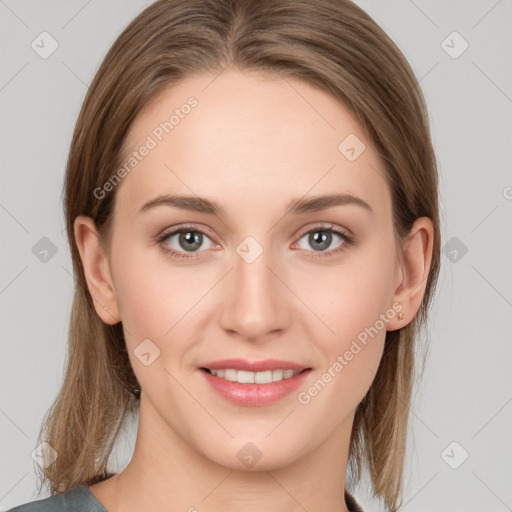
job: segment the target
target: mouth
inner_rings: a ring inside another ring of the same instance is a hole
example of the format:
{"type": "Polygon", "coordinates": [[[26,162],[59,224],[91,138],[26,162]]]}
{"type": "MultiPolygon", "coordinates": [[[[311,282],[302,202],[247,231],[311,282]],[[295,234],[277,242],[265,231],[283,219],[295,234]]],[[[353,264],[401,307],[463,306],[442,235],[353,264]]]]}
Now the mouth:
{"type": "Polygon", "coordinates": [[[311,368],[305,368],[301,370],[285,369],[281,369],[258,371],[239,370],[232,368],[213,369],[204,367],[199,369],[218,378],[233,382],[237,382],[241,384],[268,384],[290,379],[298,375],[311,370],[311,368]]]}
{"type": "Polygon", "coordinates": [[[210,388],[222,397],[235,404],[245,406],[262,406],[269,405],[280,400],[296,391],[299,386],[306,384],[308,377],[313,368],[285,361],[269,360],[258,362],[250,362],[246,360],[232,360],[217,361],[198,367],[198,371],[203,375],[210,388]]]}

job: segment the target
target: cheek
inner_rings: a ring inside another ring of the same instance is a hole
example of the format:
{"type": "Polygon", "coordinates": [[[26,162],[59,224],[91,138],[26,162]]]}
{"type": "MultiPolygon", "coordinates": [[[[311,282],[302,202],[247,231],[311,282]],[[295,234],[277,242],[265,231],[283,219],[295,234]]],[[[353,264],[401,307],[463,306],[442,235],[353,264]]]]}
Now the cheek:
{"type": "MultiPolygon", "coordinates": [[[[219,278],[213,267],[197,265],[180,267],[156,247],[135,246],[129,249],[118,244],[117,255],[113,250],[113,266],[115,270],[115,282],[116,294],[125,333],[126,343],[132,358],[143,340],[149,339],[158,347],[161,356],[155,362],[157,367],[163,364],[170,368],[189,364],[187,356],[189,350],[196,342],[196,334],[202,332],[201,324],[206,322],[209,317],[207,309],[213,295],[212,290],[219,278]]],[[[132,365],[135,369],[140,366],[135,360],[132,365]]],[[[145,375],[137,375],[141,384],[145,375]]]]}
{"type": "MultiPolygon", "coordinates": [[[[338,264],[327,269],[320,266],[315,267],[311,266],[308,272],[301,272],[301,278],[294,281],[300,283],[299,294],[306,304],[325,325],[324,332],[331,335],[332,344],[337,348],[375,324],[379,317],[391,307],[391,299],[393,294],[394,266],[395,265],[393,244],[384,240],[379,244],[374,244],[370,247],[348,253],[346,258],[338,264]]],[[[378,321],[377,327],[382,330],[382,322],[378,321]]]]}
{"type": "Polygon", "coordinates": [[[183,271],[165,261],[165,255],[157,261],[142,252],[127,254],[122,258],[118,258],[116,269],[116,292],[125,334],[126,344],[134,371],[143,389],[153,400],[165,390],[163,394],[171,402],[175,403],[180,400],[180,388],[174,385],[174,381],[164,369],[172,373],[180,367],[188,363],[186,356],[188,350],[196,342],[193,334],[197,329],[198,316],[203,312],[201,299],[212,285],[206,286],[212,280],[203,273],[192,270],[183,271]],[[150,354],[147,367],[141,357],[146,353],[150,354]]]}
{"type": "Polygon", "coordinates": [[[320,299],[325,301],[322,305],[322,321],[329,326],[329,330],[323,328],[319,331],[310,330],[308,336],[310,340],[315,340],[316,348],[321,354],[319,366],[316,370],[315,378],[306,389],[302,389],[297,398],[299,403],[316,410],[329,410],[332,417],[330,422],[326,422],[325,429],[331,428],[346,417],[349,412],[354,410],[367,393],[377,372],[382,356],[385,342],[386,324],[379,316],[383,311],[384,296],[375,283],[368,274],[368,280],[354,277],[346,278],[343,287],[333,287],[328,295],[330,300],[320,299]],[[320,337],[319,332],[325,333],[320,337]]]}
{"type": "Polygon", "coordinates": [[[324,401],[326,407],[333,400],[337,403],[352,407],[358,404],[367,392],[376,374],[383,352],[386,333],[386,322],[392,319],[395,313],[391,303],[393,292],[394,248],[391,242],[367,251],[360,251],[353,257],[347,258],[339,267],[333,267],[327,274],[324,269],[310,273],[302,281],[300,295],[323,323],[303,321],[301,328],[306,331],[309,339],[316,340],[317,347],[322,354],[322,366],[319,370],[319,381],[311,390],[306,390],[305,402],[325,387],[330,389],[316,403],[324,401]],[[315,330],[310,326],[315,323],[315,330]]]}
{"type": "Polygon", "coordinates": [[[119,285],[116,289],[122,318],[125,326],[143,336],[161,338],[186,316],[208,290],[207,284],[209,280],[203,273],[190,271],[185,272],[175,267],[162,268],[157,266],[149,267],[144,264],[144,258],[134,258],[132,262],[127,257],[118,267],[119,285]]]}

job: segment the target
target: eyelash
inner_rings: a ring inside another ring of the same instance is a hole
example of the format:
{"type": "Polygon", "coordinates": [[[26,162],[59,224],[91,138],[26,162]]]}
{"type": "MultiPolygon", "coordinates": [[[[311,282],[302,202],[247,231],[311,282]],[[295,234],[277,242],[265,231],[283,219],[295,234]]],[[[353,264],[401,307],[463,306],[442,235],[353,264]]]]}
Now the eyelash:
{"type": "MultiPolygon", "coordinates": [[[[308,257],[328,257],[333,256],[344,250],[346,245],[355,245],[356,241],[354,236],[350,235],[345,232],[333,227],[333,224],[324,224],[310,228],[299,235],[299,240],[305,235],[314,232],[320,232],[318,231],[333,233],[339,236],[343,242],[338,248],[327,251],[307,251],[317,253],[308,257]]],[[[171,231],[165,232],[157,237],[157,242],[165,252],[169,254],[173,257],[190,259],[191,258],[197,258],[194,253],[187,254],[187,253],[176,251],[170,247],[165,242],[168,238],[176,234],[187,232],[201,233],[209,238],[212,238],[205,232],[192,225],[183,225],[171,231]]]]}

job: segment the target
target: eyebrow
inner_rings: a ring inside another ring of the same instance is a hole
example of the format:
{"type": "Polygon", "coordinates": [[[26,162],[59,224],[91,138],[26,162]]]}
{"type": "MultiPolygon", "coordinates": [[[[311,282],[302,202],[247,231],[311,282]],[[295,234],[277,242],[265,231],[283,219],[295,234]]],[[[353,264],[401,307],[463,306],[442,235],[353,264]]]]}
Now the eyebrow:
{"type": "MultiPolygon", "coordinates": [[[[353,205],[359,206],[374,214],[374,212],[370,205],[365,201],[359,197],[349,194],[333,194],[329,195],[318,196],[307,199],[294,199],[287,203],[286,208],[291,214],[299,214],[320,211],[336,206],[353,205]]],[[[224,208],[214,201],[194,196],[172,195],[161,195],[147,202],[141,207],[140,212],[143,212],[159,206],[167,206],[185,210],[220,216],[225,214],[224,208]]]]}

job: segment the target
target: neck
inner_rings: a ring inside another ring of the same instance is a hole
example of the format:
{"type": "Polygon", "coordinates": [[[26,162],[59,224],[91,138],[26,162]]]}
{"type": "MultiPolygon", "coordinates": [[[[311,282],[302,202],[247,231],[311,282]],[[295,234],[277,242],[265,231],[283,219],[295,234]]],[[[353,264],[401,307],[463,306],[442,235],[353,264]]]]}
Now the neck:
{"type": "Polygon", "coordinates": [[[159,512],[205,512],[222,510],[228,512],[260,512],[294,512],[298,510],[321,510],[325,512],[348,512],[344,499],[344,486],[348,456],[348,449],[353,417],[349,418],[320,445],[298,458],[292,453],[289,461],[276,467],[271,465],[250,469],[240,470],[240,461],[233,461],[233,468],[218,464],[186,442],[162,420],[149,402],[141,399],[138,433],[134,452],[131,460],[124,470],[105,481],[90,487],[91,491],[103,504],[109,512],[148,510],[159,512]]]}

